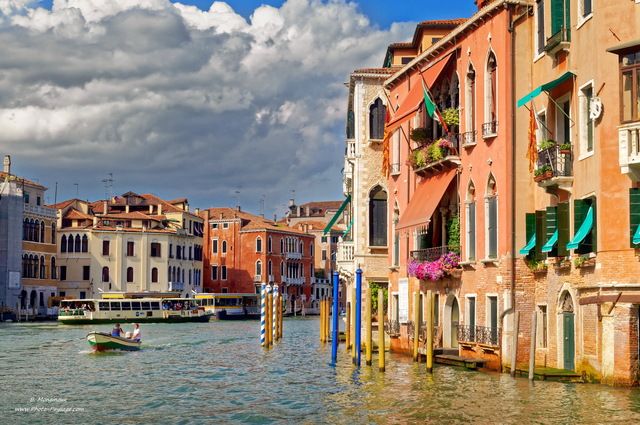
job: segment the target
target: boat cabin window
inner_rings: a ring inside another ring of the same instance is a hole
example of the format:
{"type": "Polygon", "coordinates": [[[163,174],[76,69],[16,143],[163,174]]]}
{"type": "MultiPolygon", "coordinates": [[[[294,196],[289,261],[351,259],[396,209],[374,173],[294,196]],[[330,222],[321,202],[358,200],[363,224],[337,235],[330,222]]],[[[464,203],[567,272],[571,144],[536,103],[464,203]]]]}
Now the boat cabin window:
{"type": "Polygon", "coordinates": [[[131,302],[127,301],[121,303],[122,309],[123,310],[131,310],[131,302]]]}
{"type": "Polygon", "coordinates": [[[131,301],[132,309],[133,310],[141,310],[141,303],[138,301],[133,301],[132,303],[131,301]]]}
{"type": "Polygon", "coordinates": [[[154,310],[160,310],[160,302],[156,301],[154,301],[150,303],[151,305],[151,309],[154,310]]]}
{"type": "Polygon", "coordinates": [[[99,310],[104,311],[109,311],[110,309],[109,307],[110,303],[108,302],[99,302],[99,310]]]}
{"type": "Polygon", "coordinates": [[[150,302],[146,301],[142,301],[144,302],[141,302],[141,309],[144,310],[151,310],[150,302]]]}
{"type": "Polygon", "coordinates": [[[111,302],[110,305],[112,311],[117,311],[121,310],[121,306],[120,302],[111,302]]]}

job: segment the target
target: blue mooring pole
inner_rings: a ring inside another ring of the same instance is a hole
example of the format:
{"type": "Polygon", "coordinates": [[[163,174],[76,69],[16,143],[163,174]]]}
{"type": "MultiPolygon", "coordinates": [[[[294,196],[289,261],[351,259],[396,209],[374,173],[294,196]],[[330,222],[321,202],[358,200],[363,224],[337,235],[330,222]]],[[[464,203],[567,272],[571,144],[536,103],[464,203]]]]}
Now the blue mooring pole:
{"type": "Polygon", "coordinates": [[[333,323],[332,342],[332,362],[337,362],[337,356],[339,333],[339,274],[336,270],[333,273],[333,315],[332,319],[333,323]]]}
{"type": "Polygon", "coordinates": [[[362,271],[359,267],[356,272],[356,304],[355,311],[356,316],[355,327],[355,351],[356,355],[354,359],[354,364],[360,367],[361,359],[361,331],[362,309],[362,271]]]}

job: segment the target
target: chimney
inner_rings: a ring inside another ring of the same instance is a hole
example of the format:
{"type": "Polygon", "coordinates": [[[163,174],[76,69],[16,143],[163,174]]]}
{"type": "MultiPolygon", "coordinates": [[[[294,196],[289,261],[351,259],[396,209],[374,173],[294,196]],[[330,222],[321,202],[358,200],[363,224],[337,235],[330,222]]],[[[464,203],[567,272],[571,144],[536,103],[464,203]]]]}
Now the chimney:
{"type": "Polygon", "coordinates": [[[294,203],[294,199],[292,198],[290,198],[289,205],[289,206],[293,206],[295,205],[294,203]]]}
{"type": "Polygon", "coordinates": [[[11,164],[10,155],[5,155],[4,160],[4,171],[8,176],[10,173],[10,168],[11,164]]]}
{"type": "Polygon", "coordinates": [[[153,214],[153,205],[149,205],[149,214],[153,214]]]}
{"type": "Polygon", "coordinates": [[[197,207],[195,210],[195,215],[199,215],[200,211],[199,207],[198,209],[197,207]]]}
{"type": "Polygon", "coordinates": [[[94,216],[93,219],[93,226],[97,226],[98,222],[98,217],[94,216]]]}
{"type": "Polygon", "coordinates": [[[128,213],[130,212],[130,208],[129,204],[126,204],[125,208],[125,212],[128,213]]]}
{"type": "Polygon", "coordinates": [[[274,222],[277,222],[277,214],[274,214],[274,222]]]}
{"type": "Polygon", "coordinates": [[[260,218],[264,218],[264,213],[260,213],[259,217],[260,215],[260,218]]]}
{"type": "Polygon", "coordinates": [[[108,212],[108,202],[105,200],[103,203],[103,214],[107,214],[108,212]]]}
{"type": "Polygon", "coordinates": [[[157,206],[158,210],[158,214],[157,212],[158,215],[162,215],[162,204],[158,204],[157,206]]]}
{"type": "Polygon", "coordinates": [[[306,216],[309,216],[310,214],[310,207],[308,206],[305,207],[305,212],[306,216]]]}

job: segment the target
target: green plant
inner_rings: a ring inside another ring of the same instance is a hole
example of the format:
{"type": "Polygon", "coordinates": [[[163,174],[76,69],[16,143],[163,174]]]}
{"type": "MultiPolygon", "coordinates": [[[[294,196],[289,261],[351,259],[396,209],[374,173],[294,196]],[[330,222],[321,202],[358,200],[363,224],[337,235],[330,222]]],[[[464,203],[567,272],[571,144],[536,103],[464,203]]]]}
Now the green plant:
{"type": "Polygon", "coordinates": [[[542,141],[539,146],[539,150],[543,150],[551,148],[555,146],[556,144],[556,142],[550,139],[549,139],[542,141]]]}
{"type": "Polygon", "coordinates": [[[559,148],[562,150],[570,150],[571,148],[571,144],[570,142],[566,142],[559,145],[559,148]]]}
{"type": "Polygon", "coordinates": [[[556,261],[556,265],[560,265],[569,264],[570,262],[569,258],[565,257],[557,257],[556,261]]]}
{"type": "Polygon", "coordinates": [[[450,248],[451,252],[454,252],[459,255],[460,253],[460,217],[458,212],[450,217],[446,224],[448,241],[448,245],[457,248],[450,248]]]}
{"type": "Polygon", "coordinates": [[[528,261],[528,266],[531,271],[542,271],[547,269],[547,264],[543,261],[533,260],[528,261]]]}
{"type": "MultiPolygon", "coordinates": [[[[369,287],[371,291],[372,301],[372,309],[375,315],[378,311],[378,290],[381,289],[383,290],[383,296],[384,300],[383,306],[383,310],[386,314],[388,303],[388,284],[383,284],[376,282],[370,282],[369,287]]],[[[384,319],[379,318],[380,321],[384,319]]]]}
{"type": "Polygon", "coordinates": [[[442,149],[436,141],[428,146],[427,151],[428,159],[430,159],[429,163],[430,162],[433,162],[438,161],[444,158],[444,156],[443,147],[442,149]]]}
{"type": "Polygon", "coordinates": [[[585,263],[590,260],[588,256],[584,255],[582,255],[574,259],[574,263],[575,267],[580,267],[585,263]]]}
{"type": "Polygon", "coordinates": [[[541,168],[539,169],[535,169],[534,172],[534,176],[539,176],[543,174],[543,170],[541,168]]]}
{"type": "Polygon", "coordinates": [[[550,165],[546,165],[541,168],[542,174],[543,174],[547,172],[552,172],[552,167],[550,165]]]}
{"type": "Polygon", "coordinates": [[[412,130],[410,136],[411,140],[418,142],[422,142],[427,140],[428,136],[428,132],[426,128],[422,128],[420,127],[412,130]]]}
{"type": "Polygon", "coordinates": [[[444,122],[449,126],[455,126],[459,125],[459,112],[458,108],[448,108],[441,111],[441,115],[444,122]]]}

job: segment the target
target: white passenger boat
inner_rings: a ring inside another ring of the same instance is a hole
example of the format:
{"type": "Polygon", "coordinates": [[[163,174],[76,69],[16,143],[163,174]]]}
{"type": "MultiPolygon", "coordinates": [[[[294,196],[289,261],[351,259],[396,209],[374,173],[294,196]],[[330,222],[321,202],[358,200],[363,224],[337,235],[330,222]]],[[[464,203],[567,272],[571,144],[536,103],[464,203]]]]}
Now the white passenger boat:
{"type": "Polygon", "coordinates": [[[121,337],[102,332],[90,332],[87,336],[87,340],[95,351],[117,350],[136,351],[140,349],[141,341],[137,340],[121,337]]]}
{"type": "Polygon", "coordinates": [[[214,317],[220,320],[260,320],[260,294],[252,293],[204,293],[195,295],[195,299],[199,306],[203,307],[207,313],[213,313],[214,317]]]}
{"type": "Polygon", "coordinates": [[[96,299],[68,299],[60,302],[58,321],[64,324],[89,324],[112,323],[157,323],[208,322],[213,314],[207,312],[194,301],[196,299],[158,296],[147,296],[143,293],[137,294],[118,294],[119,298],[111,298],[115,295],[108,295],[108,298],[96,299]]]}

